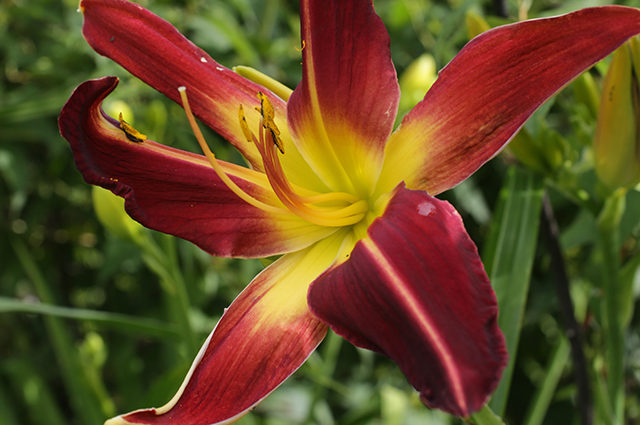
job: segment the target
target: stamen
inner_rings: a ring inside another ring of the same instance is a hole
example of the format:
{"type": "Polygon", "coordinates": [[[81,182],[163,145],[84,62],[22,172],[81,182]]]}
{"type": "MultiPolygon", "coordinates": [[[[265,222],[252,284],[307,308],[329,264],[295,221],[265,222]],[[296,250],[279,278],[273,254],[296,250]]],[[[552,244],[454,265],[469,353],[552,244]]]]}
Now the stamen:
{"type": "Polygon", "coordinates": [[[307,190],[307,196],[300,196],[291,185],[286,176],[278,158],[278,150],[284,155],[284,145],[279,136],[280,132],[275,122],[275,110],[267,97],[260,91],[257,95],[261,102],[261,106],[255,108],[260,114],[258,138],[252,133],[245,117],[243,105],[240,105],[238,113],[240,127],[246,140],[254,143],[262,158],[266,176],[275,194],[289,211],[311,223],[329,227],[339,227],[352,225],[362,221],[369,209],[368,203],[349,193],[337,192],[320,194],[307,190]],[[313,205],[321,203],[334,203],[334,205],[324,206],[313,205]]]}
{"type": "Polygon", "coordinates": [[[208,146],[196,122],[189,105],[186,93],[186,87],[182,86],[177,89],[180,92],[181,100],[189,122],[200,146],[212,167],[221,180],[237,195],[246,202],[260,209],[270,212],[284,214],[292,214],[289,210],[266,204],[256,199],[237,186],[229,177],[222,168],[208,146]]]}
{"type": "MultiPolygon", "coordinates": [[[[266,174],[276,194],[283,204],[297,215],[312,223],[327,226],[343,226],[355,224],[363,218],[365,213],[368,209],[368,204],[364,201],[360,201],[346,207],[320,207],[312,205],[306,205],[298,194],[293,190],[285,176],[280,164],[277,159],[277,155],[269,137],[273,135],[268,131],[264,137],[262,132],[260,132],[260,141],[256,145],[264,160],[266,174]]],[[[264,119],[262,116],[260,122],[261,127],[267,127],[264,123],[264,119]]],[[[326,198],[330,198],[331,194],[327,194],[326,198]]]]}
{"type": "MultiPolygon", "coordinates": [[[[323,203],[339,201],[339,202],[356,203],[361,199],[349,193],[341,192],[319,193],[306,189],[297,187],[297,189],[307,193],[307,196],[299,195],[289,182],[285,175],[281,165],[277,159],[276,155],[268,155],[265,151],[264,142],[261,135],[261,142],[258,142],[252,133],[252,137],[263,159],[269,159],[268,164],[272,164],[271,171],[282,185],[286,186],[288,190],[300,203],[311,204],[323,203]]],[[[261,117],[260,127],[263,127],[262,119],[261,117]]]]}

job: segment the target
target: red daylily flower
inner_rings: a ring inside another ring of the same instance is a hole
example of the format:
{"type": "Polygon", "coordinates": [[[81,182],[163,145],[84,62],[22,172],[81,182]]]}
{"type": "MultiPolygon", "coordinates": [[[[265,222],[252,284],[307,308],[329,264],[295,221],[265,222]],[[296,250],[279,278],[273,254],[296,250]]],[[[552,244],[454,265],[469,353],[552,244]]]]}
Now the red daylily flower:
{"type": "Polygon", "coordinates": [[[301,0],[303,80],[295,90],[261,86],[222,66],[176,31],[170,24],[127,0],[82,0],[83,34],[91,46],[173,100],[183,103],[178,88],[184,86],[195,115],[237,147],[251,165],[250,169],[167,147],[143,138],[102,111],[100,102],[117,87],[117,77],[87,81],[76,89],[62,111],[59,122],[85,180],[125,198],[127,213],[144,225],[191,241],[215,256],[260,257],[285,254],[256,277],[227,310],[201,350],[179,392],[165,407],[137,411],[113,419],[111,423],[145,423],[208,424],[233,422],[262,400],[303,363],[324,337],[328,326],[356,345],[382,353],[396,362],[427,405],[464,417],[479,409],[496,387],[507,357],[503,336],[497,326],[496,299],[474,245],[452,205],[432,197],[460,183],[501,150],[536,109],[571,80],[640,31],[640,11],[620,6],[588,9],[560,17],[523,22],[491,30],[470,42],[444,70],[422,102],[392,131],[400,93],[390,55],[388,35],[370,0],[301,0]]]}

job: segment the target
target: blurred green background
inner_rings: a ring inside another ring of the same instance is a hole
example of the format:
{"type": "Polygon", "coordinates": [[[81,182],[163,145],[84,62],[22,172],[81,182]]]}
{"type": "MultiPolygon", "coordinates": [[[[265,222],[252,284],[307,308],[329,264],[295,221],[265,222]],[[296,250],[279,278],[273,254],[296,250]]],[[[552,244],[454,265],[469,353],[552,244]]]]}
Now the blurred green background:
{"type": "MultiPolygon", "coordinates": [[[[187,242],[144,231],[168,260],[166,270],[154,263],[153,255],[105,230],[94,215],[91,190],[76,169],[67,142],[58,134],[57,115],[73,89],[84,80],[114,74],[122,81],[103,106],[112,117],[122,110],[126,120],[152,140],[183,149],[199,152],[182,109],[140,82],[114,63],[94,53],[81,36],[82,17],[74,0],[0,0],[0,425],[96,425],[115,414],[166,403],[182,381],[197,348],[213,328],[225,308],[263,267],[260,261],[212,258],[187,242]],[[190,304],[188,315],[196,345],[181,337],[180,315],[170,294],[172,280],[185,280],[190,304]]],[[[505,182],[514,182],[522,191],[539,190],[544,179],[552,179],[550,194],[561,229],[576,306],[587,333],[586,355],[596,371],[602,337],[597,319],[588,320],[600,294],[594,277],[594,217],[565,195],[580,181],[593,182],[593,171],[582,157],[588,150],[595,122],[571,90],[565,90],[527,125],[534,136],[542,133],[560,158],[555,169],[546,175],[517,175],[513,153],[501,154],[459,187],[442,196],[456,206],[486,262],[495,259],[495,236],[509,207],[499,201],[510,194],[505,182]]],[[[444,424],[462,421],[424,407],[395,365],[381,356],[355,348],[332,333],[301,369],[240,423],[247,424],[444,424]]],[[[138,2],[170,22],[224,66],[248,65],[294,88],[301,78],[298,3],[290,0],[147,0],[138,2]]],[[[578,424],[572,367],[562,329],[548,251],[538,237],[536,212],[528,239],[533,271],[504,418],[511,424],[578,424]],[[536,401],[544,385],[545,404],[536,401]],[[531,408],[542,418],[531,420],[531,408]]],[[[494,24],[530,17],[548,16],[608,2],[555,0],[507,2],[509,19],[496,19],[492,3],[480,1],[376,0],[374,4],[390,32],[392,54],[399,76],[423,53],[430,53],[440,70],[468,40],[465,16],[470,9],[494,24]]],[[[629,424],[640,424],[640,320],[636,313],[626,334],[626,413],[629,424]]],[[[636,255],[640,226],[640,195],[630,191],[621,236],[630,258],[636,255]]],[[[213,151],[222,159],[243,162],[239,155],[214,133],[203,129],[213,151]]],[[[592,76],[599,82],[602,73],[595,69],[592,76]]]]}

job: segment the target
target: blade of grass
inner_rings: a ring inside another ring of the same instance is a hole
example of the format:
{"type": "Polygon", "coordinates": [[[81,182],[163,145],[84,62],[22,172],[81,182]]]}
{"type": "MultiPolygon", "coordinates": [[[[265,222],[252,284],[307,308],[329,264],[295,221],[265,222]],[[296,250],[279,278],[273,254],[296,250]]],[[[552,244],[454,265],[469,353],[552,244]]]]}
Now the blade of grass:
{"type": "Polygon", "coordinates": [[[541,385],[537,390],[525,416],[524,425],[542,425],[549,406],[552,400],[559,381],[571,354],[571,347],[569,342],[566,338],[562,338],[554,353],[550,359],[546,374],[541,385]]]}
{"type": "Polygon", "coordinates": [[[0,296],[0,313],[8,313],[15,312],[46,315],[69,319],[91,322],[105,327],[119,331],[147,337],[154,337],[175,340],[181,338],[177,328],[175,325],[154,320],[134,317],[128,315],[85,309],[71,308],[39,303],[26,302],[6,297],[0,296]]]}
{"type": "Polygon", "coordinates": [[[164,251],[168,260],[167,268],[171,276],[171,281],[174,290],[175,302],[171,303],[171,307],[174,308],[176,316],[183,331],[183,337],[187,345],[190,357],[195,357],[199,350],[201,345],[198,337],[194,331],[190,319],[191,305],[188,292],[178,259],[176,244],[176,238],[169,235],[161,235],[163,243],[164,251]]]}
{"type": "Polygon", "coordinates": [[[510,358],[499,385],[490,403],[491,408],[500,416],[504,415],[519,339],[521,326],[529,287],[530,277],[538,236],[538,231],[543,192],[543,182],[529,170],[513,167],[508,170],[505,182],[501,190],[499,202],[492,225],[492,231],[484,251],[483,259],[487,272],[497,296],[499,311],[498,323],[505,336],[507,348],[510,358]]]}
{"type": "MultiPolygon", "coordinates": [[[[87,425],[101,425],[107,417],[101,408],[102,403],[90,389],[83,370],[76,348],[73,343],[71,336],[66,329],[62,320],[52,316],[44,316],[45,327],[54,349],[57,362],[61,369],[61,373],[67,391],[71,401],[71,405],[80,421],[87,425]]],[[[54,297],[31,253],[20,239],[14,238],[10,242],[25,274],[32,282],[40,299],[46,303],[54,304],[54,297]]]]}
{"type": "Polygon", "coordinates": [[[603,254],[602,281],[602,287],[604,291],[604,305],[605,309],[604,334],[606,347],[607,373],[607,383],[610,400],[612,405],[615,423],[619,425],[623,423],[625,397],[624,376],[624,332],[621,321],[620,310],[623,302],[619,275],[620,271],[620,257],[619,228],[621,219],[625,209],[625,190],[621,189],[613,193],[606,201],[604,208],[598,217],[599,243],[603,254]]]}

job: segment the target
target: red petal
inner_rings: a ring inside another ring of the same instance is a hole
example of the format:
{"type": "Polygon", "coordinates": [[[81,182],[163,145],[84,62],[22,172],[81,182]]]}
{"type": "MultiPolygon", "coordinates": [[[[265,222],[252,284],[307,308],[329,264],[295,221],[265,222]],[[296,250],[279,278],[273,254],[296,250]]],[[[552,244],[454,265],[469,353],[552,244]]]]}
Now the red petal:
{"type": "Polygon", "coordinates": [[[182,387],[169,404],[159,409],[146,409],[118,417],[108,424],[138,423],[155,424],[203,425],[233,422],[253,407],[271,392],[303,363],[324,337],[327,327],[314,317],[308,309],[306,297],[309,284],[332,263],[346,233],[342,231],[301,252],[286,255],[258,275],[233,303],[226,312],[201,351],[182,387]]]}
{"type": "Polygon", "coordinates": [[[497,325],[497,308],[496,299],[474,245],[465,231],[461,218],[449,203],[436,199],[421,191],[412,191],[399,186],[393,194],[385,212],[368,228],[368,237],[359,241],[345,262],[327,271],[312,284],[308,297],[311,311],[339,334],[355,344],[384,354],[396,362],[427,405],[461,416],[466,416],[481,408],[497,385],[507,359],[504,338],[497,325]]]}
{"type": "Polygon", "coordinates": [[[585,70],[612,52],[629,38],[640,33],[640,10],[617,6],[610,6],[583,10],[559,17],[526,21],[493,29],[472,40],[441,72],[439,78],[423,100],[407,115],[387,146],[387,157],[377,193],[389,192],[399,182],[404,180],[409,188],[426,190],[433,195],[443,192],[465,179],[501,150],[538,107],[585,70]]]}
{"type": "Polygon", "coordinates": [[[287,155],[282,156],[282,164],[292,182],[317,190],[327,190],[305,162],[291,141],[286,120],[286,103],[263,87],[248,80],[214,61],[211,57],[180,34],[172,25],[140,6],[125,0],[82,0],[80,6],[84,16],[83,34],[88,42],[97,52],[114,60],[130,72],[171,99],[181,104],[177,87],[185,86],[194,115],[234,145],[257,170],[263,170],[262,160],[255,146],[244,139],[238,119],[238,108],[242,103],[251,129],[259,129],[259,114],[253,108],[261,104],[256,95],[260,90],[267,94],[276,111],[276,122],[282,132],[281,137],[287,148],[287,155]]]}
{"type": "MultiPolygon", "coordinates": [[[[220,179],[203,156],[177,150],[150,141],[134,142],[128,140],[118,123],[104,114],[100,107],[102,100],[115,89],[118,81],[116,77],[107,77],[86,82],[76,89],[62,110],[59,122],[61,133],[71,144],[77,166],[86,181],[110,190],[126,200],[125,207],[130,216],[147,227],[187,239],[216,256],[261,257],[299,250],[335,231],[311,224],[295,216],[269,213],[249,205],[230,190],[220,179]]],[[[227,172],[240,187],[261,200],[274,204],[279,202],[260,173],[230,164],[222,163],[227,172]]]]}
{"type": "MultiPolygon", "coordinates": [[[[238,122],[238,108],[241,103],[245,105],[245,110],[251,110],[260,103],[255,94],[265,89],[215,62],[208,54],[185,38],[170,24],[137,4],[124,0],[82,0],[79,6],[84,15],[83,34],[89,44],[97,52],[114,60],[134,75],[171,99],[181,104],[178,87],[185,86],[194,115],[229,141],[259,170],[263,166],[255,145],[246,142],[238,122]]],[[[284,118],[286,103],[274,95],[269,97],[279,115],[284,118]]]]}
{"type": "Polygon", "coordinates": [[[370,0],[343,1],[339,0],[301,0],[301,35],[303,43],[303,80],[290,97],[288,105],[288,122],[298,148],[319,176],[334,190],[355,191],[367,196],[374,185],[383,161],[384,147],[392,130],[399,100],[399,88],[389,49],[389,37],[380,18],[376,15],[370,0]]]}

